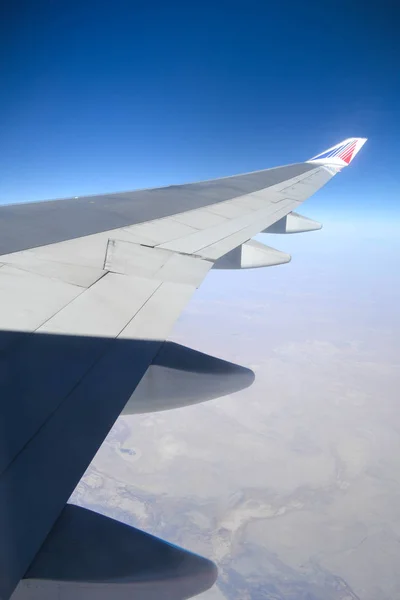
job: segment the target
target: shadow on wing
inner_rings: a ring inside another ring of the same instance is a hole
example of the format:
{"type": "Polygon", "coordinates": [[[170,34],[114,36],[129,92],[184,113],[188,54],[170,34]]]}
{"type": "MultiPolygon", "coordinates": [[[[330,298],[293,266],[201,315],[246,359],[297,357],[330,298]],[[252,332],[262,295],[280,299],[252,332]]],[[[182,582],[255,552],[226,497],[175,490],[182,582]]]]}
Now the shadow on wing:
{"type": "Polygon", "coordinates": [[[29,334],[21,332],[0,332],[0,409],[1,413],[0,466],[0,599],[7,599],[28,568],[59,516],[76,485],[117,418],[125,408],[128,413],[147,412],[188,405],[236,391],[250,385],[255,377],[251,371],[170,342],[70,336],[51,334],[29,334]]]}

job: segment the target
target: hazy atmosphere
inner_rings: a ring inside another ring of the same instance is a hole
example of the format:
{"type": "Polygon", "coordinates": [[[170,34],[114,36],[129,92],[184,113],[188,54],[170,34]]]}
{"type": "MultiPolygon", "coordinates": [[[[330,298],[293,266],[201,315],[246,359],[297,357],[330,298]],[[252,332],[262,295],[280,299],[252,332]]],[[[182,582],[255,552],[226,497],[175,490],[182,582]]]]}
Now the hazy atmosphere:
{"type": "Polygon", "coordinates": [[[172,340],[250,367],[257,373],[254,385],[242,392],[201,405],[157,414],[120,418],[74,495],[75,501],[142,528],[214,559],[221,569],[217,587],[203,595],[204,600],[240,599],[387,600],[399,596],[398,547],[400,539],[400,424],[398,404],[400,341],[400,283],[396,264],[400,249],[396,233],[388,226],[348,222],[345,213],[342,221],[328,222],[321,232],[291,236],[268,236],[268,242],[294,254],[290,265],[239,273],[212,272],[176,326],[172,340]]]}

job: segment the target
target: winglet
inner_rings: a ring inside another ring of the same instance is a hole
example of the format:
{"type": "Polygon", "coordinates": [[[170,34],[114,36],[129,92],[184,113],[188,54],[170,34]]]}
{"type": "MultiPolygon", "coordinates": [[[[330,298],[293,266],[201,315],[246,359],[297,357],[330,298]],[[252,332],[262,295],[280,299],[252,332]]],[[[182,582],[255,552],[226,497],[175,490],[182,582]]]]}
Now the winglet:
{"type": "Polygon", "coordinates": [[[330,148],[310,159],[306,162],[312,162],[329,165],[336,165],[341,167],[348,166],[355,156],[366,142],[368,138],[349,138],[330,148]]]}

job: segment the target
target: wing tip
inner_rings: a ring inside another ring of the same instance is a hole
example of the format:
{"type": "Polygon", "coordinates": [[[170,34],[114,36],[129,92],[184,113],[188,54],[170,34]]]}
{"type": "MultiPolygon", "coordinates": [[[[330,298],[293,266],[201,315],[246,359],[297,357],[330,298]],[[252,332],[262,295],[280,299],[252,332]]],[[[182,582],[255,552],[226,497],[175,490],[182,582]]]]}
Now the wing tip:
{"type": "Polygon", "coordinates": [[[334,165],[342,167],[348,166],[366,142],[368,138],[355,137],[344,140],[310,159],[306,162],[312,163],[316,163],[330,165],[334,165]]]}

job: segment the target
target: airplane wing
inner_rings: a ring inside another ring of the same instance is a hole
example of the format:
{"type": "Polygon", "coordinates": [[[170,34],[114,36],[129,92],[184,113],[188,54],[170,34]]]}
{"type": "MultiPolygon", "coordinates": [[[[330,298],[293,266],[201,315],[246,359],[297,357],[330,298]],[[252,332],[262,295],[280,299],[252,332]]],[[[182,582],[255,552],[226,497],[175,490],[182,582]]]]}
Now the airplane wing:
{"type": "MultiPolygon", "coordinates": [[[[196,367],[196,359],[164,344],[172,326],[211,268],[251,268],[286,263],[291,257],[251,239],[260,232],[290,233],[318,229],[320,225],[295,213],[297,207],[350,162],[367,140],[353,137],[305,162],[211,181],[153,189],[0,207],[0,379],[1,403],[0,474],[0,600],[8,600],[23,576],[13,598],[41,597],[52,581],[59,590],[73,589],[72,598],[105,598],[110,585],[120,583],[112,598],[138,597],[186,598],[211,586],[217,574],[211,562],[188,554],[174,554],[170,545],[159,546],[144,534],[93,513],[66,505],[67,501],[120,412],[148,412],[186,403],[176,399],[180,392],[168,388],[172,373],[187,372],[225,375],[233,370],[228,364],[208,369],[204,357],[196,367]],[[143,562],[146,545],[150,548],[147,562],[143,562]],[[129,555],[129,545],[138,551],[129,555]]],[[[247,370],[241,370],[239,388],[251,382],[247,370]]]]}

